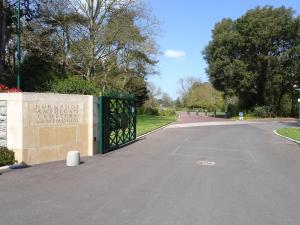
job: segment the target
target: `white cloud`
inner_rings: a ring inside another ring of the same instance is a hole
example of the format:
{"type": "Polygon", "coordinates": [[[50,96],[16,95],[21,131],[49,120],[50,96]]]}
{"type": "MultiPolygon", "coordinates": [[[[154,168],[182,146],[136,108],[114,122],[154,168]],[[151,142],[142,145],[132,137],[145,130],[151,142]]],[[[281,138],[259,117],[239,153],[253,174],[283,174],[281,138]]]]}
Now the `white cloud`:
{"type": "Polygon", "coordinates": [[[178,59],[182,58],[186,56],[186,52],[185,52],[181,50],[175,50],[169,49],[165,51],[165,56],[171,58],[178,59]]]}

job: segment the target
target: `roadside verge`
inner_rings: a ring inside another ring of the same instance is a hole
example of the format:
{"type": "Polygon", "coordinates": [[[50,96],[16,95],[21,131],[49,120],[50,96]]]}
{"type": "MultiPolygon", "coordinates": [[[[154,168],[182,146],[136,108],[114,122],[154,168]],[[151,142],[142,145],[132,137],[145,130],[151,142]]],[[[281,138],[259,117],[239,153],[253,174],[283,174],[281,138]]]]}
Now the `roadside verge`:
{"type": "Polygon", "coordinates": [[[171,122],[170,123],[157,128],[153,130],[146,133],[142,134],[138,136],[137,135],[137,139],[142,138],[146,136],[156,132],[165,128],[173,124],[175,121],[171,122]]]}
{"type": "Polygon", "coordinates": [[[290,137],[288,137],[284,135],[278,133],[278,130],[273,130],[273,133],[276,134],[276,135],[286,139],[290,141],[294,142],[298,144],[300,144],[300,141],[294,139],[290,137]]]}
{"type": "Polygon", "coordinates": [[[167,126],[176,121],[176,116],[164,116],[144,115],[138,115],[137,120],[137,136],[139,137],[145,134],[148,134],[153,131],[158,131],[156,130],[161,129],[166,126],[167,126]]]}

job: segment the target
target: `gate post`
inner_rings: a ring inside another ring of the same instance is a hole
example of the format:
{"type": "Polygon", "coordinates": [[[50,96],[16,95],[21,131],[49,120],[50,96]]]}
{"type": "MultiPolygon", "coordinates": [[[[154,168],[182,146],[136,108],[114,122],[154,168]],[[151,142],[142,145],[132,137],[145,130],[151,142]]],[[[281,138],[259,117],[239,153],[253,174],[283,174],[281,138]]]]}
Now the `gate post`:
{"type": "Polygon", "coordinates": [[[98,100],[99,117],[99,150],[101,154],[104,154],[103,137],[103,98],[101,95],[98,100]]]}
{"type": "Polygon", "coordinates": [[[137,118],[137,108],[136,101],[134,101],[134,119],[133,117],[134,123],[134,136],[133,138],[135,141],[136,137],[136,132],[137,134],[136,130],[137,118]]]}

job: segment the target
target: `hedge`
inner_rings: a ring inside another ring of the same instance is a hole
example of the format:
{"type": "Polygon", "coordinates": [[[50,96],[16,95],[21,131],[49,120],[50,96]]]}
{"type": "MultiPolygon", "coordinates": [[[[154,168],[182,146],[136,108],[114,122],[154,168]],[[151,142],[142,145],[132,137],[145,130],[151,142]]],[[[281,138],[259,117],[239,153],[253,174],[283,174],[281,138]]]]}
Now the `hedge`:
{"type": "Polygon", "coordinates": [[[2,166],[11,165],[15,163],[16,162],[15,159],[14,152],[10,150],[5,147],[0,147],[0,167],[2,166]]]}

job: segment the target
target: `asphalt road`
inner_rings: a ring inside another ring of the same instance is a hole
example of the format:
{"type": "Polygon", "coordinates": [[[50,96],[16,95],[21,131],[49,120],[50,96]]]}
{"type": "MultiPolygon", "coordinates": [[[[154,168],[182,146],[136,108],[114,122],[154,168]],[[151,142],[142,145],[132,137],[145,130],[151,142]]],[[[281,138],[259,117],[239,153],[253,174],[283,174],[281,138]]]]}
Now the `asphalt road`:
{"type": "Polygon", "coordinates": [[[0,225],[140,225],[296,225],[300,223],[300,149],[298,144],[293,143],[274,135],[271,130],[287,125],[281,123],[258,123],[253,124],[164,129],[118,151],[106,155],[83,159],[85,163],[75,168],[64,167],[64,161],[35,166],[6,173],[0,176],[0,225]],[[214,162],[215,165],[207,166],[199,165],[199,160],[214,162]]]}

